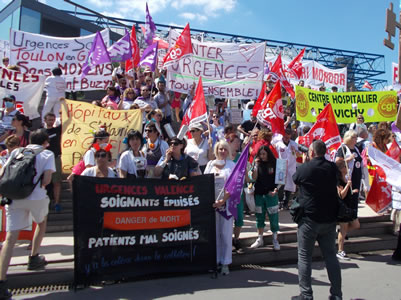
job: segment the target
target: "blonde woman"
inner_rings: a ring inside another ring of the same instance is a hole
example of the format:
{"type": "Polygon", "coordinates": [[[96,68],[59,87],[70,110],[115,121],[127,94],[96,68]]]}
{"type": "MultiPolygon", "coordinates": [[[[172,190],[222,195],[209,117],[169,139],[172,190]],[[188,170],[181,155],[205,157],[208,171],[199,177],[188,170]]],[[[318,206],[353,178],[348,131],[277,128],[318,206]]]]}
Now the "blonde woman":
{"type": "MultiPolygon", "coordinates": [[[[215,174],[215,199],[214,207],[218,209],[224,209],[226,201],[230,198],[230,194],[223,190],[225,183],[229,177],[235,165],[230,159],[231,155],[231,149],[228,143],[223,140],[221,140],[215,144],[214,149],[215,160],[209,161],[205,169],[204,174],[215,174]]],[[[229,275],[229,266],[232,262],[232,245],[233,223],[233,217],[229,218],[228,220],[217,211],[216,212],[216,252],[217,262],[221,267],[221,275],[229,275]]]]}

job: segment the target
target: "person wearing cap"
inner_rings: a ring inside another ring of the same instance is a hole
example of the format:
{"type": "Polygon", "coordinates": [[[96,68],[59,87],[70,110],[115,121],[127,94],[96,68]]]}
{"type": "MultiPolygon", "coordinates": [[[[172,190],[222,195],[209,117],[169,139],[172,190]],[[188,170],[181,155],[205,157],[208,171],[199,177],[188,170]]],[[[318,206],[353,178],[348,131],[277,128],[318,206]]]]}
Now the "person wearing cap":
{"type": "Polygon", "coordinates": [[[181,140],[177,137],[173,137],[169,143],[169,147],[166,152],[166,155],[160,159],[154,171],[155,176],[160,176],[164,179],[173,179],[180,180],[194,176],[200,175],[200,172],[198,168],[198,163],[191,157],[185,154],[186,143],[185,139],[181,140]]]}
{"type": "Polygon", "coordinates": [[[2,132],[0,136],[0,144],[3,149],[5,149],[4,142],[4,141],[10,134],[10,130],[12,130],[13,129],[12,124],[13,119],[17,113],[18,114],[20,113],[19,112],[16,108],[16,99],[14,95],[8,95],[3,98],[3,100],[4,108],[0,109],[2,128],[2,132]]]}
{"type": "Polygon", "coordinates": [[[168,93],[166,93],[166,83],[165,79],[162,75],[157,82],[158,93],[155,95],[154,100],[157,104],[159,109],[161,109],[164,115],[164,117],[162,121],[162,125],[166,124],[167,123],[171,123],[171,111],[172,113],[171,105],[171,101],[168,93]]]}
{"type": "Polygon", "coordinates": [[[189,126],[189,130],[192,136],[192,138],[188,140],[188,144],[185,148],[185,154],[191,157],[198,162],[200,170],[203,173],[205,169],[208,162],[214,159],[213,147],[212,138],[207,139],[202,136],[204,129],[201,123],[196,123],[189,126]]]}
{"type": "Polygon", "coordinates": [[[44,117],[48,112],[52,111],[56,116],[59,121],[59,114],[61,106],[60,98],[65,97],[66,84],[65,80],[62,76],[62,71],[59,67],[52,69],[52,76],[47,77],[45,83],[45,88],[47,95],[44,106],[42,110],[42,123],[44,123],[44,117]]]}
{"type": "Polygon", "coordinates": [[[289,201],[293,193],[297,190],[295,184],[292,178],[296,171],[296,162],[297,154],[301,154],[298,149],[298,144],[291,140],[292,130],[291,128],[286,128],[285,133],[282,137],[282,139],[277,141],[274,145],[278,153],[280,159],[287,160],[287,169],[285,183],[284,187],[279,190],[280,204],[280,208],[288,209],[289,201]]]}

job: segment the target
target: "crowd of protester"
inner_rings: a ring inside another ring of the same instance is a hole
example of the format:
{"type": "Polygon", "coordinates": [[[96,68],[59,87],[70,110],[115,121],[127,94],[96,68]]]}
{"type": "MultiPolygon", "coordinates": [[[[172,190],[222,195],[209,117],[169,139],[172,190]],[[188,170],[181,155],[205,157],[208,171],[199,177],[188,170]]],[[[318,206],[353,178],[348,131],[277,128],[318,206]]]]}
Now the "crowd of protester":
{"type": "MultiPolygon", "coordinates": [[[[69,181],[76,175],[99,177],[183,179],[202,174],[215,174],[215,210],[224,206],[230,196],[223,188],[242,150],[250,142],[250,150],[244,187],[254,189],[256,228],[258,236],[251,248],[264,246],[265,219],[267,214],[273,236],[273,249],[279,252],[279,210],[288,210],[297,191],[293,176],[305,157],[303,147],[296,142],[297,137],[307,133],[312,124],[296,121],[295,99],[290,99],[284,89],[282,93],[285,110],[285,135],[274,135],[270,129],[258,123],[254,117],[234,125],[228,122],[227,99],[216,101],[215,107],[208,107],[209,117],[208,121],[190,125],[189,130],[190,137],[177,138],[177,129],[194,96],[195,85],[187,95],[176,93],[166,89],[166,72],[154,74],[148,70],[126,73],[122,63],[113,73],[114,86],[108,87],[101,99],[93,100],[92,104],[109,109],[139,109],[142,113],[143,131],[130,130],[125,138],[126,148],[114,158],[110,152],[109,135],[105,127],[100,127],[94,134],[92,144],[83,155],[83,159],[73,169],[69,181]],[[275,181],[277,159],[287,160],[285,185],[277,185],[275,181]]],[[[338,168],[338,194],[353,212],[352,217],[339,221],[337,258],[349,259],[344,250],[344,242],[349,231],[359,228],[358,213],[358,203],[366,197],[369,190],[368,167],[363,161],[363,153],[369,144],[385,153],[394,138],[390,123],[365,124],[362,114],[358,116],[353,124],[340,126],[343,142],[336,155],[335,161],[338,168]]],[[[46,81],[47,96],[42,113],[43,127],[49,135],[50,150],[54,152],[56,161],[56,170],[53,174],[51,196],[54,200],[54,210],[60,211],[61,151],[60,105],[59,100],[63,95],[60,91],[63,80],[57,67],[46,81]]],[[[31,125],[29,119],[17,110],[15,96],[9,95],[3,98],[4,108],[1,112],[2,125],[0,135],[1,156],[3,164],[14,148],[28,145],[31,125]]],[[[237,216],[228,220],[216,212],[217,261],[221,266],[221,274],[229,274],[233,245],[237,250],[241,249],[239,238],[245,213],[250,213],[242,194],[237,216]]],[[[394,210],[392,217],[395,223],[394,229],[399,230],[400,210],[394,210]]],[[[274,82],[268,81],[266,94],[272,90],[274,82]]],[[[401,117],[399,112],[395,126],[401,128],[401,117]]]]}

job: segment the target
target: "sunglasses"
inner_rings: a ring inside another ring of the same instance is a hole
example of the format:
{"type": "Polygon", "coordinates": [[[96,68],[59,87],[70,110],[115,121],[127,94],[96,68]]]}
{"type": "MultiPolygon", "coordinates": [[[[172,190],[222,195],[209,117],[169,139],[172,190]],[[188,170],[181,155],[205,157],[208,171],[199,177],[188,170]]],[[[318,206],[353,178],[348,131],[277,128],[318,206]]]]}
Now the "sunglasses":
{"type": "Polygon", "coordinates": [[[4,102],[13,102],[13,100],[7,99],[3,99],[4,102]]]}
{"type": "Polygon", "coordinates": [[[174,145],[172,146],[177,146],[181,144],[181,143],[176,141],[174,142],[170,142],[169,145],[171,146],[174,145]]]}
{"type": "Polygon", "coordinates": [[[189,133],[193,133],[199,131],[198,129],[194,129],[189,131],[191,132],[189,133]]]}
{"type": "Polygon", "coordinates": [[[215,115],[213,115],[213,118],[217,118],[217,116],[215,115]]]}
{"type": "Polygon", "coordinates": [[[101,153],[95,154],[95,158],[106,158],[107,157],[107,153],[103,152],[101,153]]]}
{"type": "Polygon", "coordinates": [[[154,132],[154,130],[146,129],[145,128],[145,132],[150,133],[154,132]]]}

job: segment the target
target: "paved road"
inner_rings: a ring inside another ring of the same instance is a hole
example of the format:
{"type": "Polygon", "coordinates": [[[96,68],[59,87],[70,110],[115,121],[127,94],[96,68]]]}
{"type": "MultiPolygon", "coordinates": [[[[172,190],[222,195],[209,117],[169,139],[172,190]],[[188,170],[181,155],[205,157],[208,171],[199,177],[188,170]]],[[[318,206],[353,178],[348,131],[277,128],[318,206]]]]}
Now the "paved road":
{"type": "MultiPolygon", "coordinates": [[[[230,275],[212,279],[209,274],[168,278],[111,285],[103,287],[92,287],[76,292],[70,291],[16,296],[12,299],[53,299],[57,300],[72,299],[198,299],[225,299],[253,300],[262,299],[288,299],[299,293],[297,271],[295,264],[285,266],[272,267],[250,266],[244,267],[240,270],[233,270],[230,275]]],[[[401,300],[401,263],[397,264],[391,260],[391,251],[384,251],[379,253],[366,253],[362,256],[354,255],[350,261],[341,263],[342,271],[344,299],[401,300]]],[[[327,299],[329,287],[328,279],[323,261],[313,262],[313,283],[315,299],[327,299]]]]}

